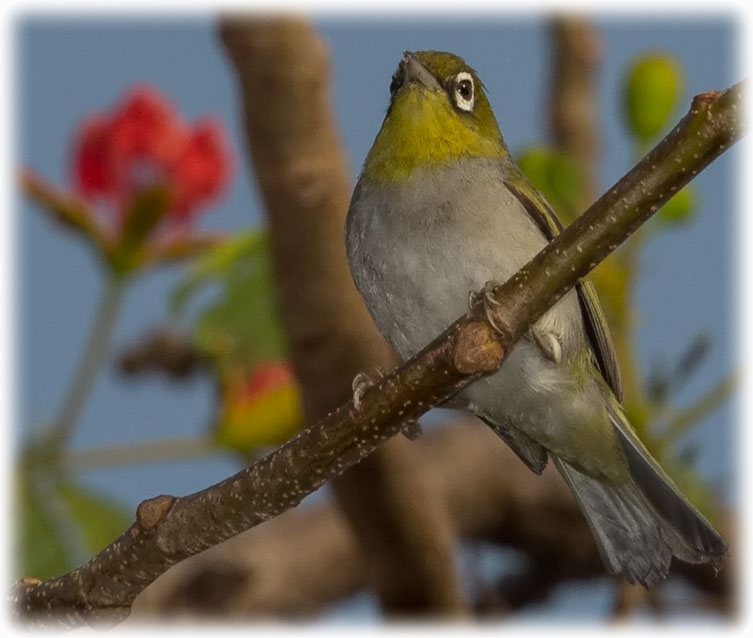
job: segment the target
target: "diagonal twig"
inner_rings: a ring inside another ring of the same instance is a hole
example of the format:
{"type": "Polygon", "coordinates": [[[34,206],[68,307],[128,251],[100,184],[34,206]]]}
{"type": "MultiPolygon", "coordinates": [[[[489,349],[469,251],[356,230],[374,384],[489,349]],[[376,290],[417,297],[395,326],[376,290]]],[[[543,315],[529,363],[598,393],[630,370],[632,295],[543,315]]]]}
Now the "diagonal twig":
{"type": "Polygon", "coordinates": [[[740,373],[734,372],[729,374],[720,380],[700,397],[689,406],[678,411],[669,417],[663,429],[663,436],[669,443],[674,443],[694,425],[702,420],[725,402],[737,388],[740,373]]]}
{"type": "Polygon", "coordinates": [[[209,488],[183,498],[161,495],[140,504],[134,524],[119,538],[84,565],[64,575],[44,582],[27,579],[18,582],[10,597],[17,615],[35,623],[73,626],[100,621],[118,621],[127,615],[134,597],[168,567],[296,506],[303,498],[372,452],[379,444],[398,433],[401,427],[480,377],[497,369],[521,333],[654,213],[672,195],[743,135],[742,84],[723,91],[703,93],[695,98],[687,115],[643,160],[504,285],[498,286],[493,293],[497,304],[491,314],[499,333],[478,308],[461,318],[413,358],[381,379],[362,398],[359,412],[350,401],[250,467],[209,488]]]}

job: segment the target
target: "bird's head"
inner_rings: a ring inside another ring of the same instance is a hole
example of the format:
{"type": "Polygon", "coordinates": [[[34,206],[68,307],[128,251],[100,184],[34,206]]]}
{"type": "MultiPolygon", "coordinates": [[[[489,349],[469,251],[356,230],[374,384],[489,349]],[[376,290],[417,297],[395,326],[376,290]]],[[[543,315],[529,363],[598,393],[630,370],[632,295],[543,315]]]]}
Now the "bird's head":
{"type": "Polygon", "coordinates": [[[453,54],[435,51],[405,52],[390,84],[391,101],[385,119],[365,163],[364,174],[371,179],[382,182],[394,182],[409,178],[416,169],[448,164],[464,157],[503,157],[508,153],[483,85],[475,71],[461,58],[453,54]]]}

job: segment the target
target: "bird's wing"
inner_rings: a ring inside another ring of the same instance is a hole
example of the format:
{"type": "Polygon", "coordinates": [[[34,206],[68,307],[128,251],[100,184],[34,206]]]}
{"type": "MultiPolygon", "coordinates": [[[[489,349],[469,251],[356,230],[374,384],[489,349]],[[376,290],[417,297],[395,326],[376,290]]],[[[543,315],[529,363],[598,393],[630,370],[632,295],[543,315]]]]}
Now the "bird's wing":
{"type": "Polygon", "coordinates": [[[513,426],[507,426],[490,418],[486,414],[475,412],[473,413],[495,432],[515,453],[524,463],[527,467],[535,473],[540,475],[546,467],[549,455],[545,448],[527,435],[521,430],[513,426]]]}
{"type": "MultiPolygon", "coordinates": [[[[591,283],[584,279],[576,286],[587,332],[599,369],[619,401],[622,397],[622,383],[615,351],[604,313],[601,308],[594,288],[591,283]]],[[[515,184],[516,180],[506,180],[506,186],[516,197],[547,238],[549,241],[560,233],[564,227],[542,195],[531,185],[523,189],[520,184],[515,184]]]]}
{"type": "Polygon", "coordinates": [[[655,509],[680,537],[685,553],[680,553],[680,548],[673,552],[686,562],[706,562],[709,558],[720,559],[727,555],[728,549],[726,541],[680,491],[666,472],[662,469],[636,434],[627,419],[620,405],[612,399],[608,401],[609,416],[627,459],[632,479],[655,509]]]}

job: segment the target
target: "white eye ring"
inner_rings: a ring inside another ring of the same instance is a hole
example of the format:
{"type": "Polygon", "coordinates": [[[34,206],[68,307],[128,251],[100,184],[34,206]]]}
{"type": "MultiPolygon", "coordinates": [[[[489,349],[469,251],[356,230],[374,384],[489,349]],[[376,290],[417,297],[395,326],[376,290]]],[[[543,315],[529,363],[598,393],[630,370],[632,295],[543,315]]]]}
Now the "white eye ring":
{"type": "Polygon", "coordinates": [[[464,111],[470,112],[474,109],[475,95],[475,91],[473,79],[470,73],[466,72],[459,72],[455,79],[454,99],[457,107],[464,111]]]}

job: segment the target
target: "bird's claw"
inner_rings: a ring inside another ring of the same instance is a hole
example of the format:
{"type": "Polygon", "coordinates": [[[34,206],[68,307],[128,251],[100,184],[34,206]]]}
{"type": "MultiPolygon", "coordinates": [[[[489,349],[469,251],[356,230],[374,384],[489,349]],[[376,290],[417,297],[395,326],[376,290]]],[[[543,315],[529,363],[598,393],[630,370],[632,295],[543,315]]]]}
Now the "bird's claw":
{"type": "Polygon", "coordinates": [[[499,302],[493,297],[493,290],[501,284],[497,281],[487,281],[479,292],[474,290],[469,291],[468,302],[469,310],[473,310],[480,300],[486,305],[499,306],[499,302]]]}
{"type": "Polygon", "coordinates": [[[366,391],[374,385],[374,383],[368,375],[363,372],[359,372],[354,378],[352,382],[353,398],[353,403],[356,411],[360,412],[361,408],[361,401],[366,391]]]}
{"type": "Polygon", "coordinates": [[[487,281],[484,286],[481,292],[483,296],[484,302],[492,306],[500,306],[500,304],[495,298],[493,293],[494,293],[495,288],[499,287],[501,283],[497,281],[487,281]]]}
{"type": "MultiPolygon", "coordinates": [[[[374,381],[364,372],[359,372],[354,378],[352,382],[353,398],[354,407],[360,412],[361,406],[361,401],[366,391],[375,385],[374,381]]],[[[375,369],[376,374],[381,380],[386,374],[385,370],[378,366],[375,369]]]]}
{"type": "Polygon", "coordinates": [[[501,305],[494,296],[494,289],[501,284],[495,281],[487,281],[481,291],[477,293],[472,290],[469,296],[469,306],[472,308],[477,304],[480,297],[483,308],[484,315],[488,323],[499,333],[503,332],[495,321],[495,317],[496,309],[501,305]]]}
{"type": "MultiPolygon", "coordinates": [[[[365,392],[375,385],[374,381],[364,372],[359,372],[354,378],[352,382],[353,398],[353,404],[357,412],[361,412],[361,401],[365,392]]],[[[420,424],[416,419],[412,419],[404,424],[401,430],[405,437],[413,441],[417,439],[423,434],[420,424]]],[[[384,377],[387,373],[380,367],[376,367],[375,372],[380,379],[384,377]]]]}

